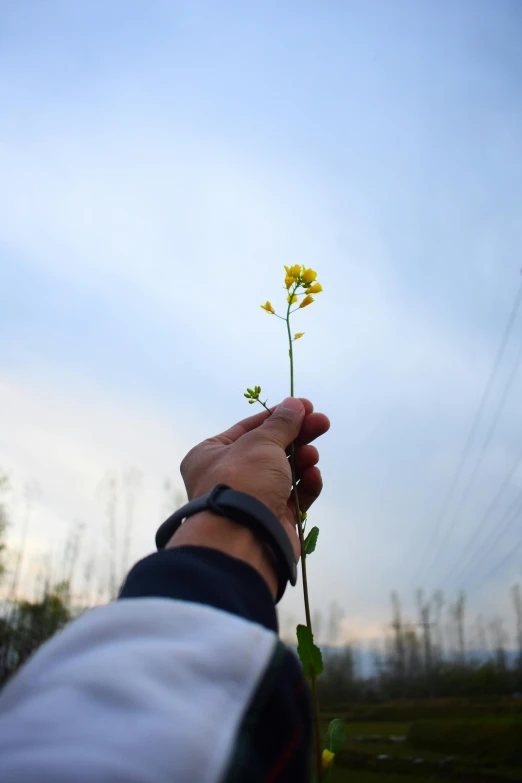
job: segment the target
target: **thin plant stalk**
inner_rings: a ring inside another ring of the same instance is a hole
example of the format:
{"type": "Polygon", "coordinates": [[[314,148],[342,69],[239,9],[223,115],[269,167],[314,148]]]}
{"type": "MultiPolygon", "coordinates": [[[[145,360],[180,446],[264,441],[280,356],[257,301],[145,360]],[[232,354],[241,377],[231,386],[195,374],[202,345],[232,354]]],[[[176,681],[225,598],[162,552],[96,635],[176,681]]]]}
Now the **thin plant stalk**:
{"type": "MultiPolygon", "coordinates": [[[[303,584],[303,592],[306,622],[309,632],[313,635],[308,589],[304,535],[297,486],[297,474],[295,460],[295,447],[293,442],[290,446],[290,462],[292,478],[293,496],[298,533],[301,551],[301,564],[303,584]]],[[[321,742],[316,680],[316,674],[312,669],[311,682],[316,760],[318,781],[322,779],[322,765],[321,742]]],[[[297,285],[289,297],[286,320],[289,345],[290,373],[290,396],[294,398],[294,374],[293,351],[293,341],[290,326],[290,310],[297,285]]]]}

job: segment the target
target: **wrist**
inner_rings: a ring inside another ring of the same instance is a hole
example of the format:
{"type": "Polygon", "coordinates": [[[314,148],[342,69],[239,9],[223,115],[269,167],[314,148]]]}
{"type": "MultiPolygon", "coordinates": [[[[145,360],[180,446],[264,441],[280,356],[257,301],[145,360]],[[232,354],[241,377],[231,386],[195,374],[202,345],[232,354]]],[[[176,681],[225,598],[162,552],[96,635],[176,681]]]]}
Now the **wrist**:
{"type": "Polygon", "coordinates": [[[166,548],[173,548],[181,546],[201,546],[215,549],[243,561],[252,567],[263,577],[275,601],[278,589],[278,582],[275,557],[269,547],[258,539],[249,529],[231,520],[214,514],[208,511],[203,511],[189,518],[176,532],[167,543],[166,548]]]}

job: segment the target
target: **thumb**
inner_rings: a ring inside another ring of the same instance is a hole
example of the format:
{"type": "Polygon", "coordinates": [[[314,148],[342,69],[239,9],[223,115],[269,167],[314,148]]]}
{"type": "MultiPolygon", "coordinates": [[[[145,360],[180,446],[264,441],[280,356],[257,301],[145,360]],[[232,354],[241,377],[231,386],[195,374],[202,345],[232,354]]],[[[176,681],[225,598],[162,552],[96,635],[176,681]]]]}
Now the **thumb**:
{"type": "Polygon", "coordinates": [[[300,399],[291,397],[284,400],[275,409],[269,418],[265,420],[257,432],[267,439],[279,445],[282,449],[286,449],[298,436],[305,416],[305,409],[303,404],[300,399]]]}

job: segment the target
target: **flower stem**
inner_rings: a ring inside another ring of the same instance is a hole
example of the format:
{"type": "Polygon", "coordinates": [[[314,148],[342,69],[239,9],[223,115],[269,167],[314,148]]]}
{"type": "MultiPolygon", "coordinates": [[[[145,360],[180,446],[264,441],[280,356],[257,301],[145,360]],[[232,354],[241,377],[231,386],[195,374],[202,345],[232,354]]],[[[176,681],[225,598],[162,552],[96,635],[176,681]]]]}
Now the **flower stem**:
{"type": "MultiPolygon", "coordinates": [[[[306,622],[309,631],[313,635],[309,600],[303,527],[300,508],[297,485],[297,475],[295,459],[295,447],[293,442],[290,446],[290,462],[292,478],[293,495],[298,533],[301,551],[301,564],[303,584],[303,592],[306,622]]],[[[315,671],[311,673],[311,682],[316,760],[318,781],[322,780],[322,768],[321,741],[317,692],[315,671]]],[[[290,373],[290,395],[294,398],[294,378],[293,343],[290,326],[291,304],[295,288],[289,300],[286,320],[289,345],[290,373]]]]}

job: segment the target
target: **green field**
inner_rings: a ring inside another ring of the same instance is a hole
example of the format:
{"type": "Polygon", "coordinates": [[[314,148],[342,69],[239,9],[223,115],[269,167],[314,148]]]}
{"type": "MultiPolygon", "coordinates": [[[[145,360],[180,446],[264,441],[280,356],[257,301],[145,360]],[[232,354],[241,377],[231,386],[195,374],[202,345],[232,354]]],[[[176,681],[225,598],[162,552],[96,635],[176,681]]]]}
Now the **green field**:
{"type": "Polygon", "coordinates": [[[409,775],[383,774],[359,771],[355,771],[337,768],[332,773],[329,780],[332,783],[421,783],[425,783],[426,778],[409,775]]]}
{"type": "MultiPolygon", "coordinates": [[[[482,704],[476,711],[477,716],[473,718],[468,704],[460,712],[467,717],[459,716],[460,705],[418,704],[419,720],[411,720],[415,711],[411,702],[402,710],[409,720],[346,720],[348,738],[345,748],[339,754],[328,780],[335,783],[416,783],[441,780],[450,783],[509,783],[522,780],[522,718],[518,704],[500,702],[496,705],[489,705],[489,713],[482,704]],[[394,742],[389,739],[393,737],[407,737],[404,742],[394,742]],[[424,715],[438,714],[436,719],[424,719],[424,715]]],[[[331,715],[325,716],[320,727],[324,733],[331,715]]],[[[392,712],[390,705],[382,705],[381,713],[392,712]]],[[[401,707],[394,704],[393,711],[400,718],[401,707]]]]}

